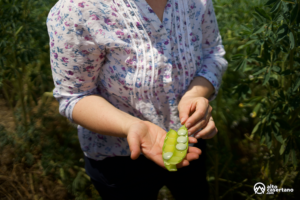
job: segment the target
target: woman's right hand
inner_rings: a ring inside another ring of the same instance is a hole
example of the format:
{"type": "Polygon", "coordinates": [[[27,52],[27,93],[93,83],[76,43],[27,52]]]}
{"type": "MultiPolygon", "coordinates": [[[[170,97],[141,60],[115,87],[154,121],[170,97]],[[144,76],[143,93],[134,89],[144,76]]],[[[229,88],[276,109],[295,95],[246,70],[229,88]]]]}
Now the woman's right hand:
{"type": "MultiPolygon", "coordinates": [[[[131,159],[135,160],[138,158],[141,152],[149,159],[153,161],[160,166],[165,168],[164,163],[162,157],[162,149],[166,135],[166,131],[154,124],[150,122],[146,121],[139,121],[130,125],[128,129],[127,139],[128,141],[131,153],[131,159]]],[[[186,157],[184,159],[181,163],[177,164],[177,168],[188,166],[190,161],[198,159],[202,151],[198,148],[189,146],[186,157]]],[[[197,139],[193,137],[189,137],[189,143],[197,143],[197,139]]]]}

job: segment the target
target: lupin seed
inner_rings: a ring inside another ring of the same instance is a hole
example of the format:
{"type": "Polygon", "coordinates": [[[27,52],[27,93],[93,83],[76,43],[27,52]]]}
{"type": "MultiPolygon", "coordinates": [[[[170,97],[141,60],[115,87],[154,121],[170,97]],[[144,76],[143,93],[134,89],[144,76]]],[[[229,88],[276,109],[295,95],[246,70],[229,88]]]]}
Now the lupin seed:
{"type": "Polygon", "coordinates": [[[163,158],[166,160],[168,160],[172,157],[173,153],[171,152],[167,152],[163,154],[163,158]]]}
{"type": "Polygon", "coordinates": [[[181,129],[178,131],[178,135],[184,136],[185,134],[186,136],[187,131],[183,129],[181,129]]]}
{"type": "Polygon", "coordinates": [[[183,136],[179,136],[177,139],[177,142],[180,143],[186,143],[187,142],[187,138],[183,136]]]}
{"type": "Polygon", "coordinates": [[[181,151],[186,149],[187,145],[185,144],[180,143],[176,145],[176,149],[178,150],[182,150],[181,151]]]}

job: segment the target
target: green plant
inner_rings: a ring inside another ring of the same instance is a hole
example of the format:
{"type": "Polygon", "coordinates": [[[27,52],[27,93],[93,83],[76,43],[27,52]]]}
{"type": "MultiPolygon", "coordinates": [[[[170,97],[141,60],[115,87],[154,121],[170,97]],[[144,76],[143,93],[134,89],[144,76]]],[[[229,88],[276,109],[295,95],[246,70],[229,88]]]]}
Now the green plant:
{"type": "Polygon", "coordinates": [[[251,106],[253,109],[250,117],[257,118],[256,125],[248,139],[253,140],[255,135],[260,136],[260,145],[265,145],[269,149],[270,155],[264,164],[265,178],[271,183],[281,183],[277,176],[277,171],[281,166],[286,166],[286,173],[290,172],[292,166],[299,171],[297,168],[300,157],[299,153],[300,141],[300,80],[300,0],[294,0],[287,1],[279,0],[269,0],[263,8],[255,7],[253,25],[253,29],[249,26],[245,26],[240,36],[245,41],[242,45],[238,47],[243,53],[232,56],[232,60],[237,64],[235,70],[239,70],[245,74],[238,85],[234,87],[234,94],[237,94],[243,106],[251,106]]]}

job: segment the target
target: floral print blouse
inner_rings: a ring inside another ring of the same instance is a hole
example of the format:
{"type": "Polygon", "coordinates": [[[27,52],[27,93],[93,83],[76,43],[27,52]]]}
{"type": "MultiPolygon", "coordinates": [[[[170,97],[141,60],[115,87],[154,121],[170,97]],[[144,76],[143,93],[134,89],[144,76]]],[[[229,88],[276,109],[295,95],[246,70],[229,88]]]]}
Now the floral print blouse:
{"type": "MultiPolygon", "coordinates": [[[[211,82],[215,89],[215,93],[209,98],[210,102],[217,96],[223,75],[227,68],[228,63],[224,58],[225,53],[215,15],[212,0],[168,0],[164,12],[162,22],[145,0],[59,0],[50,11],[47,20],[47,26],[50,39],[51,68],[55,87],[52,94],[59,102],[59,113],[72,121],[72,112],[75,105],[79,100],[89,95],[95,94],[100,95],[117,108],[143,120],[147,120],[161,127],[167,131],[172,128],[177,130],[181,125],[177,108],[179,101],[186,91],[193,78],[200,76],[204,77],[211,82]]],[[[78,125],[78,136],[82,150],[87,157],[98,160],[114,156],[129,156],[130,152],[126,138],[121,138],[95,133],[78,125]]]]}

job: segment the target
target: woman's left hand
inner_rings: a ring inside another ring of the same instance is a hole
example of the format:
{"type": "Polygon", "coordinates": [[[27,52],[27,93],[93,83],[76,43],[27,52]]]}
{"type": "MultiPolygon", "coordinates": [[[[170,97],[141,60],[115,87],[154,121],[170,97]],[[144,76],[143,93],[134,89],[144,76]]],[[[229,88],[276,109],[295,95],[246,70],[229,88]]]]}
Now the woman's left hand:
{"type": "Polygon", "coordinates": [[[217,134],[218,131],[211,115],[212,108],[209,104],[209,100],[203,97],[192,97],[186,96],[188,97],[182,97],[181,101],[180,101],[178,106],[180,121],[181,119],[181,124],[185,124],[188,130],[189,134],[190,135],[195,133],[195,137],[198,139],[200,138],[205,139],[209,139],[213,137],[217,134]]]}

